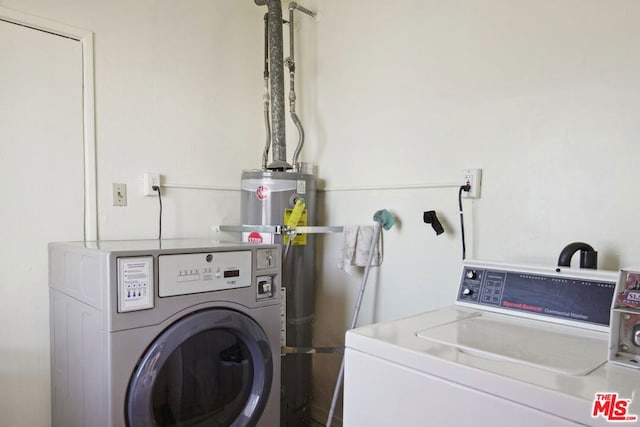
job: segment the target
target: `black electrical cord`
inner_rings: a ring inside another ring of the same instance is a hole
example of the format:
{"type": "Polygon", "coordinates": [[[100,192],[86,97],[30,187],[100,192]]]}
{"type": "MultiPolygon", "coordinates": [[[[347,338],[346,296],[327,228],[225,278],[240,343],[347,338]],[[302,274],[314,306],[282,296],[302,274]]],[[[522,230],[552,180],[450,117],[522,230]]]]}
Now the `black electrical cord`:
{"type": "Polygon", "coordinates": [[[462,247],[462,260],[465,260],[466,256],[465,232],[464,227],[463,211],[462,202],[462,191],[470,191],[470,185],[467,185],[460,186],[458,194],[458,200],[460,220],[461,229],[462,247]]]}
{"type": "Polygon", "coordinates": [[[161,196],[161,192],[159,186],[153,186],[152,189],[153,190],[158,192],[159,208],[159,225],[158,240],[161,240],[162,236],[162,213],[163,209],[161,196]]]}

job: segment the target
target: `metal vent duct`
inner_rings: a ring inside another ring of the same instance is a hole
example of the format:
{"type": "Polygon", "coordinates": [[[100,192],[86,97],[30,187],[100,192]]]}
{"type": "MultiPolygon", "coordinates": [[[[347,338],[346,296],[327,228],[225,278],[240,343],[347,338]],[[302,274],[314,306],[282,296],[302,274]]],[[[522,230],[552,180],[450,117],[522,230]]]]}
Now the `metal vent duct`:
{"type": "Polygon", "coordinates": [[[282,8],[280,0],[254,0],[257,5],[262,6],[266,5],[268,9],[267,16],[269,47],[269,68],[271,99],[272,163],[268,165],[268,169],[273,170],[287,170],[293,168],[286,162],[285,98],[284,93],[284,66],[282,18],[282,8]]]}

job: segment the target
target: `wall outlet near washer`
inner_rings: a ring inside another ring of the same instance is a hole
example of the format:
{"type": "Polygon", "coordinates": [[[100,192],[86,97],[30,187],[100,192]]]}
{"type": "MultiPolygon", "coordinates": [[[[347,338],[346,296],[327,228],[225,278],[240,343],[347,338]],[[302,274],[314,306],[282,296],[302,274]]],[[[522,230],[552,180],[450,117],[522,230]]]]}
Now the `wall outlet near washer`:
{"type": "Polygon", "coordinates": [[[153,196],[157,195],[157,191],[152,188],[155,186],[160,187],[160,174],[156,173],[148,172],[143,172],[143,196],[153,196]]]}
{"type": "Polygon", "coordinates": [[[470,185],[470,191],[462,191],[462,198],[480,198],[481,183],[482,169],[468,169],[464,171],[463,180],[463,185],[470,185]]]}

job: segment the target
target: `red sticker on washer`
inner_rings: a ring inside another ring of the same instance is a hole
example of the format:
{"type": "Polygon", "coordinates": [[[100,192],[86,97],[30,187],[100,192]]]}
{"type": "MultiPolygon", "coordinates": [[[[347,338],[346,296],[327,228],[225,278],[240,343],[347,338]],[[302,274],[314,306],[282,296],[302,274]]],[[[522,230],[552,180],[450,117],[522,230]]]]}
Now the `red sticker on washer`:
{"type": "Polygon", "coordinates": [[[256,195],[259,200],[265,200],[269,197],[270,193],[270,190],[268,186],[264,185],[259,185],[256,190],[256,195]]]}

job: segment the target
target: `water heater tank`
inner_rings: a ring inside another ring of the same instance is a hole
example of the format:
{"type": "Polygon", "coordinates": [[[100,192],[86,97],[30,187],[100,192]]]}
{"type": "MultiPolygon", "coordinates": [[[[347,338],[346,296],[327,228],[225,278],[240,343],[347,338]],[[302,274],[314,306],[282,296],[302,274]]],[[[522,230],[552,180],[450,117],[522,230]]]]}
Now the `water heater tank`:
{"type": "MultiPolygon", "coordinates": [[[[316,176],[305,173],[255,170],[243,172],[241,180],[241,223],[248,226],[263,225],[285,225],[298,198],[303,198],[306,206],[298,225],[311,226],[316,225],[316,176]]],[[[314,234],[298,235],[292,240],[282,272],[282,286],[286,291],[286,347],[312,347],[312,324],[314,316],[314,275],[315,265],[314,234]]],[[[311,354],[288,354],[282,358],[282,387],[281,426],[307,426],[310,420],[311,354]]],[[[270,235],[256,232],[245,232],[244,240],[268,243],[281,243],[284,251],[289,236],[281,234],[270,235]]]]}

